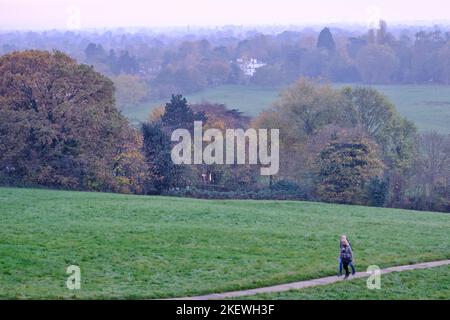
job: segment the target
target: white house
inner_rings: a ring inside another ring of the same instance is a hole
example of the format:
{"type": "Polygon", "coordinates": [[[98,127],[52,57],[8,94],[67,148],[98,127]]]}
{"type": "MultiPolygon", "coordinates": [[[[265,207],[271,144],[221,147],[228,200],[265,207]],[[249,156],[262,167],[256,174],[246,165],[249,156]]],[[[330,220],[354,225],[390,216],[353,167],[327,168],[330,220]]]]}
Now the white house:
{"type": "Polygon", "coordinates": [[[251,58],[247,60],[245,60],[241,58],[240,58],[236,60],[240,68],[244,73],[246,75],[252,77],[258,68],[262,67],[268,64],[265,63],[260,61],[259,61],[255,58],[251,58]]]}

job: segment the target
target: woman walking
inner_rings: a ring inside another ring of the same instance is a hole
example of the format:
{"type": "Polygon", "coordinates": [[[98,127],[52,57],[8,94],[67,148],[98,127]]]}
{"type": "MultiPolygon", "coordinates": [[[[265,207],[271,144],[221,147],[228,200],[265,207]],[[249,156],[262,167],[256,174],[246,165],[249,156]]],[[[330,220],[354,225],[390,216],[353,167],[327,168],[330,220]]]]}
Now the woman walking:
{"type": "MultiPolygon", "coordinates": [[[[350,241],[346,235],[342,235],[340,239],[340,250],[342,250],[343,245],[343,241],[346,240],[351,250],[353,250],[352,246],[350,242],[350,241]]],[[[339,257],[339,269],[338,276],[339,278],[342,274],[343,264],[341,257],[339,257]]],[[[356,272],[356,270],[353,262],[352,260],[349,264],[352,270],[352,274],[353,276],[356,272]]]]}
{"type": "MultiPolygon", "coordinates": [[[[350,275],[349,266],[352,262],[353,258],[353,253],[350,245],[347,239],[342,239],[342,244],[340,256],[345,272],[345,278],[343,279],[347,279],[350,275]]],[[[354,275],[354,268],[353,270],[352,269],[354,275]]]]}

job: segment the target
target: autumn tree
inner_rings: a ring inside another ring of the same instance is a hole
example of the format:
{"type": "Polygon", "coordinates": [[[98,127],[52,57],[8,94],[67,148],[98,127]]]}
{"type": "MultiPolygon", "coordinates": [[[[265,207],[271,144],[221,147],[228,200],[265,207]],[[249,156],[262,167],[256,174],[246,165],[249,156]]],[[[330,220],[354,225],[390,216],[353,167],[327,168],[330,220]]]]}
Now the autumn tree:
{"type": "MultiPolygon", "coordinates": [[[[317,159],[311,155],[321,153],[314,146],[325,147],[324,132],[334,126],[347,130],[358,130],[364,133],[363,137],[368,139],[377,145],[377,158],[386,166],[378,182],[372,182],[372,189],[378,189],[380,196],[372,201],[371,204],[378,205],[382,202],[391,203],[401,201],[405,196],[407,181],[403,178],[410,169],[414,158],[414,138],[416,134],[416,130],[413,124],[399,115],[394,106],[387,98],[374,89],[361,87],[352,88],[334,89],[327,85],[304,79],[295,85],[284,91],[272,107],[262,113],[255,121],[255,126],[263,128],[280,128],[280,170],[278,178],[292,180],[299,184],[311,194],[315,188],[317,177],[315,166],[317,159]],[[386,193],[391,194],[390,198],[386,200],[386,193]],[[385,192],[387,185],[390,192],[385,192]]],[[[332,132],[328,132],[328,136],[332,137],[332,132]]]]}
{"type": "MultiPolygon", "coordinates": [[[[380,156],[387,167],[378,187],[384,189],[388,180],[389,197],[385,200],[390,206],[402,206],[405,199],[405,194],[407,186],[407,179],[405,178],[412,166],[413,160],[415,156],[415,144],[414,140],[417,133],[414,124],[398,114],[394,105],[383,95],[374,89],[370,88],[360,87],[352,88],[343,88],[341,92],[344,98],[344,119],[350,126],[363,128],[380,147],[380,156]]],[[[372,184],[374,188],[378,186],[372,184]]]]}
{"type": "Polygon", "coordinates": [[[352,131],[343,130],[337,135],[330,136],[331,140],[319,153],[317,159],[317,164],[319,171],[319,181],[317,192],[321,200],[336,203],[368,204],[369,195],[367,191],[367,187],[372,178],[382,175],[383,169],[383,165],[377,154],[377,145],[367,137],[352,134],[352,131]]]}
{"type": "Polygon", "coordinates": [[[144,141],[142,133],[134,128],[129,128],[127,133],[118,150],[117,154],[114,158],[114,175],[117,185],[117,191],[123,193],[144,194],[150,191],[148,188],[152,183],[156,177],[153,174],[152,167],[146,160],[144,152],[144,141]]]}
{"type": "Polygon", "coordinates": [[[414,148],[413,148],[416,131],[414,124],[399,115],[394,105],[382,94],[375,89],[364,87],[354,87],[356,88],[345,87],[341,92],[344,98],[345,109],[344,119],[352,126],[357,127],[361,127],[368,132],[371,137],[381,146],[385,162],[393,169],[405,170],[411,165],[411,161],[414,155],[414,148]]]}
{"type": "Polygon", "coordinates": [[[272,128],[280,130],[280,169],[277,179],[281,179],[292,180],[303,185],[312,190],[314,188],[313,171],[309,165],[310,159],[310,154],[307,148],[309,139],[313,137],[325,126],[338,121],[341,117],[342,103],[341,105],[342,98],[338,92],[328,85],[323,85],[315,81],[306,79],[302,79],[281,93],[280,98],[267,110],[254,120],[254,126],[261,128],[272,128]]]}
{"type": "Polygon", "coordinates": [[[128,126],[127,122],[115,107],[113,83],[109,79],[94,71],[92,67],[81,65],[71,58],[60,52],[31,51],[11,53],[0,58],[0,163],[0,175],[4,179],[18,183],[37,184],[70,188],[98,190],[114,190],[115,182],[113,172],[114,158],[123,139],[124,128],[128,126]]]}
{"type": "Polygon", "coordinates": [[[303,78],[291,86],[281,93],[280,97],[269,111],[277,112],[287,121],[292,122],[289,128],[298,131],[294,134],[299,138],[310,136],[316,133],[318,129],[327,124],[334,122],[339,115],[340,95],[327,84],[323,85],[315,81],[303,78]]]}
{"type": "MultiPolygon", "coordinates": [[[[254,187],[259,177],[259,170],[258,166],[253,165],[238,165],[230,164],[214,165],[195,165],[191,166],[193,171],[197,177],[197,186],[219,188],[225,190],[236,190],[240,188],[249,188],[254,187]]],[[[207,120],[204,125],[205,130],[211,128],[220,130],[225,137],[226,129],[247,129],[250,125],[250,117],[246,116],[236,109],[230,109],[226,106],[222,104],[217,104],[204,102],[202,103],[194,104],[190,106],[194,113],[204,114],[207,120]]]]}
{"type": "Polygon", "coordinates": [[[377,136],[386,130],[395,114],[396,114],[395,107],[387,98],[376,90],[369,87],[346,87],[342,89],[342,95],[345,97],[346,115],[347,120],[354,126],[362,126],[370,135],[377,136]]]}

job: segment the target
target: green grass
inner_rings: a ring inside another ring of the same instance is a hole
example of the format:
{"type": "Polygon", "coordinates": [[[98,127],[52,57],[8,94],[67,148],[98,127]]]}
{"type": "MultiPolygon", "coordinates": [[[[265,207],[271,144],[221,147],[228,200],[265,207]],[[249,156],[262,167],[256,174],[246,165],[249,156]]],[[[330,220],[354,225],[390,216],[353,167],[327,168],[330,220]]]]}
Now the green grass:
{"type": "Polygon", "coordinates": [[[434,300],[441,299],[450,300],[450,266],[443,266],[429,269],[395,272],[381,276],[381,289],[367,289],[367,279],[360,279],[343,281],[329,285],[277,293],[267,294],[259,294],[254,296],[242,297],[240,299],[298,300],[321,300],[325,299],[340,300],[349,299],[354,300],[358,299],[375,300],[423,300],[427,299],[434,300]]]}
{"type": "Polygon", "coordinates": [[[449,214],[288,201],[223,201],[78,192],[26,189],[0,188],[0,298],[154,298],[182,296],[251,288],[321,277],[336,274],[339,236],[344,232],[350,236],[359,268],[363,269],[373,264],[383,267],[450,258],[450,218],[449,214]],[[82,286],[80,291],[66,290],[66,267],[72,264],[81,266],[82,286]]]}
{"type": "MultiPolygon", "coordinates": [[[[389,97],[396,106],[400,113],[415,123],[421,131],[434,130],[444,133],[450,133],[450,86],[424,85],[375,85],[374,87],[389,97]]],[[[281,88],[267,88],[255,86],[225,85],[205,90],[194,94],[187,95],[188,101],[192,103],[204,101],[223,103],[232,108],[236,108],[250,116],[256,116],[263,110],[267,109],[278,97],[281,88]]],[[[125,110],[124,114],[131,119],[143,121],[147,118],[150,110],[157,106],[162,105],[167,101],[162,101],[131,107],[125,110]]],[[[339,87],[343,85],[335,85],[339,87]]]]}
{"type": "MultiPolygon", "coordinates": [[[[256,86],[230,85],[225,85],[207,89],[196,93],[185,95],[189,103],[198,103],[206,101],[216,103],[225,103],[228,107],[238,109],[247,115],[256,116],[263,110],[267,109],[275,101],[279,94],[280,88],[267,88],[256,86]]],[[[166,100],[161,100],[152,103],[142,104],[134,107],[130,107],[124,110],[124,114],[129,118],[133,120],[137,120],[141,121],[146,119],[153,108],[163,105],[168,101],[166,100]]]]}

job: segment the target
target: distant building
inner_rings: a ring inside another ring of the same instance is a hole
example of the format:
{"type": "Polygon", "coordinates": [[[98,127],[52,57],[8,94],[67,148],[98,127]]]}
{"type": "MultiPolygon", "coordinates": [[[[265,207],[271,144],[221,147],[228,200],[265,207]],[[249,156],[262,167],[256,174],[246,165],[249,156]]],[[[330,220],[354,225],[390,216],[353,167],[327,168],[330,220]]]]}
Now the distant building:
{"type": "Polygon", "coordinates": [[[140,67],[139,73],[141,76],[148,77],[156,77],[159,72],[161,71],[162,67],[161,68],[161,63],[157,62],[152,63],[148,62],[141,62],[140,67]]]}
{"type": "Polygon", "coordinates": [[[240,68],[244,73],[246,75],[252,77],[258,68],[268,65],[266,63],[259,61],[255,58],[253,58],[246,60],[240,58],[236,60],[236,61],[240,68]]]}

